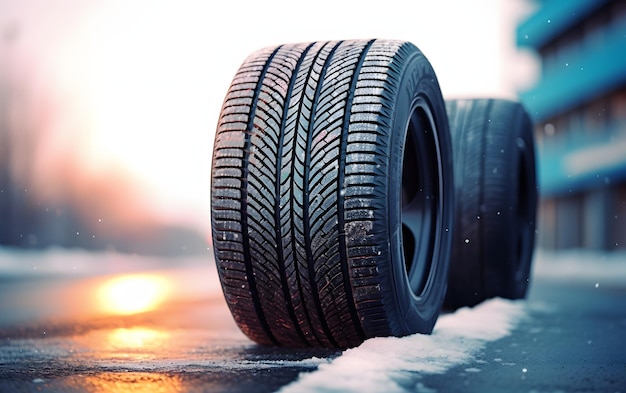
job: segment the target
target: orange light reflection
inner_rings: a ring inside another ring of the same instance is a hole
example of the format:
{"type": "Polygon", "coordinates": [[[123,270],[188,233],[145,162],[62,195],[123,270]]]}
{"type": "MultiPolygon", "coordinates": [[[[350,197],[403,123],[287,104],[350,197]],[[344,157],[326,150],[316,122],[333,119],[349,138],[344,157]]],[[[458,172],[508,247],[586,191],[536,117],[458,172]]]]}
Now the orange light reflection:
{"type": "Polygon", "coordinates": [[[175,375],[170,375],[158,373],[138,372],[106,372],[87,377],[82,381],[78,381],[77,386],[83,386],[88,392],[97,393],[104,392],[133,393],[144,393],[161,392],[165,393],[174,392],[181,392],[187,390],[183,385],[182,377],[175,375]]]}
{"type": "Polygon", "coordinates": [[[167,332],[141,327],[135,327],[133,328],[121,328],[112,330],[108,337],[110,346],[115,349],[153,349],[161,347],[170,336],[167,332]]]}
{"type": "Polygon", "coordinates": [[[154,310],[169,296],[170,288],[170,282],[167,278],[158,275],[138,274],[133,275],[127,275],[114,278],[105,282],[99,287],[98,296],[101,308],[105,313],[126,315],[139,313],[154,310]]]}

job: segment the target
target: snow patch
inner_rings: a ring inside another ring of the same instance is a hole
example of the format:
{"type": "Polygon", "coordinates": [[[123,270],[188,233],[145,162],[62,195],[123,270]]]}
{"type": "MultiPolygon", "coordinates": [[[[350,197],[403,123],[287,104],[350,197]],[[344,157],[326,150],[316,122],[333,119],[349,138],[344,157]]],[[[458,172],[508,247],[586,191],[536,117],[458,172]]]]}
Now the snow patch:
{"type": "Polygon", "coordinates": [[[374,338],[366,341],[358,347],[347,350],[329,363],[321,363],[317,371],[301,375],[298,380],[280,390],[281,393],[300,392],[390,392],[402,392],[419,390],[419,384],[407,386],[407,381],[419,374],[440,374],[453,367],[473,360],[476,354],[489,342],[497,340],[509,335],[515,326],[528,315],[524,302],[499,299],[491,299],[473,308],[463,308],[452,314],[440,316],[432,335],[418,334],[401,338],[392,337],[374,338]]]}
{"type": "Polygon", "coordinates": [[[610,286],[626,286],[626,252],[618,251],[606,253],[584,250],[573,250],[554,252],[539,249],[535,254],[533,269],[534,278],[563,282],[584,284],[598,288],[605,285],[610,286]]]}
{"type": "Polygon", "coordinates": [[[215,271],[215,265],[212,255],[201,256],[167,257],[149,256],[133,254],[126,254],[113,251],[91,251],[79,249],[50,248],[42,250],[15,249],[0,246],[0,276],[7,277],[34,278],[45,277],[78,278],[109,275],[170,269],[174,266],[179,270],[201,266],[206,266],[215,271]]]}

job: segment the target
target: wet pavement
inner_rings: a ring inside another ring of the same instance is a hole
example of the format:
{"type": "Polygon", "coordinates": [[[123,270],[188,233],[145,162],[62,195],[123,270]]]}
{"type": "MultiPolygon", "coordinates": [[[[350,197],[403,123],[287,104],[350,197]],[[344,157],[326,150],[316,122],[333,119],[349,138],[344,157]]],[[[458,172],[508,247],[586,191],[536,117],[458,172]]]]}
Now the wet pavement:
{"type": "MultiPolygon", "coordinates": [[[[267,392],[275,391],[337,357],[341,352],[320,350],[295,350],[258,346],[247,339],[236,327],[221,294],[215,270],[210,259],[166,260],[85,254],[75,255],[0,256],[0,392],[267,392]],[[69,275],[66,268],[74,265],[69,275]]],[[[438,392],[626,392],[626,276],[605,275],[600,278],[578,274],[543,274],[534,281],[528,300],[523,304],[528,316],[508,337],[490,343],[467,364],[458,365],[441,374],[400,373],[407,391],[438,392]]]]}
{"type": "Polygon", "coordinates": [[[509,336],[487,345],[473,361],[449,370],[444,375],[427,375],[422,378],[422,383],[437,392],[520,392],[537,393],[560,392],[593,392],[626,393],[626,284],[597,284],[592,281],[588,282],[554,281],[539,277],[532,287],[526,305],[528,316],[509,336]]]}
{"type": "Polygon", "coordinates": [[[110,391],[123,392],[271,392],[297,378],[299,373],[313,370],[338,352],[321,350],[298,351],[254,345],[237,329],[221,294],[215,270],[210,260],[179,261],[141,260],[140,264],[127,262],[104,272],[101,268],[81,269],[81,273],[67,275],[51,273],[50,261],[39,261],[39,273],[4,274],[0,281],[0,392],[99,392],[110,391]],[[146,294],[151,292],[148,284],[141,284],[141,279],[153,280],[155,288],[170,295],[157,304],[151,305],[148,311],[127,311],[132,299],[142,297],[141,293],[125,293],[123,278],[146,294]],[[115,288],[116,284],[123,299],[116,299],[115,288]],[[163,269],[164,265],[179,265],[175,268],[163,269]]]}

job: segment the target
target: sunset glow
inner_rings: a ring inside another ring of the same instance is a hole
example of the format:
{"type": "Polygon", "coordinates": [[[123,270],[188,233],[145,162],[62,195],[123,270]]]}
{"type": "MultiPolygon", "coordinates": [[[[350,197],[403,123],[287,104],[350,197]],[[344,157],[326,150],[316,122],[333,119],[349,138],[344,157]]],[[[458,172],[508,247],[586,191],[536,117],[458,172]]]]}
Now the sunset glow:
{"type": "Polygon", "coordinates": [[[121,328],[111,331],[109,338],[110,345],[114,348],[121,349],[154,349],[163,345],[163,341],[169,337],[169,333],[153,329],[138,327],[128,329],[126,328],[121,328]]]}
{"type": "MultiPolygon", "coordinates": [[[[379,37],[412,41],[428,56],[436,71],[445,97],[512,97],[533,75],[534,58],[518,53],[513,44],[513,22],[528,6],[517,0],[455,1],[452,13],[447,2],[387,2],[381,15],[378,2],[367,0],[358,4],[321,0],[312,7],[282,0],[263,2],[229,2],[79,1],[44,2],[31,0],[4,0],[0,9],[0,26],[5,26],[6,45],[0,45],[0,81],[10,105],[16,135],[21,135],[18,146],[37,145],[15,166],[32,180],[42,198],[75,206],[75,198],[93,199],[92,193],[76,192],[76,188],[92,188],[95,182],[143,200],[140,214],[156,216],[163,221],[190,225],[208,234],[210,221],[208,203],[213,137],[224,95],[241,62],[256,49],[291,42],[379,37]],[[266,25],[258,35],[258,21],[272,20],[279,9],[289,10],[294,15],[307,15],[307,24],[295,17],[266,25]],[[233,29],[225,15],[237,15],[237,29],[233,29]],[[415,14],[430,16],[415,24],[415,14]],[[325,29],[320,29],[316,20],[324,20],[325,29]]],[[[123,208],[103,197],[97,197],[114,210],[123,208]]]]}
{"type": "Polygon", "coordinates": [[[169,295],[170,287],[170,283],[165,277],[154,275],[140,275],[130,275],[118,277],[107,281],[99,287],[99,300],[103,311],[113,314],[129,315],[148,311],[156,309],[169,295]]]}

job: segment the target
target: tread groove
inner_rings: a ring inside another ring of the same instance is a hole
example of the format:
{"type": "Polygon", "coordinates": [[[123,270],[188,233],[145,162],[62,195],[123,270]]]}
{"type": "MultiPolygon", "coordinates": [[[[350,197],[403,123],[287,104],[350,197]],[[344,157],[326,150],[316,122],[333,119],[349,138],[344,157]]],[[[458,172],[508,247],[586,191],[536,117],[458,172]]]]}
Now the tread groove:
{"type": "MultiPolygon", "coordinates": [[[[243,169],[244,175],[242,179],[243,184],[241,189],[242,193],[241,203],[242,207],[242,231],[244,260],[248,282],[254,306],[261,325],[265,333],[273,343],[278,344],[278,341],[271,331],[260,302],[258,292],[252,261],[250,249],[250,242],[248,226],[248,213],[247,208],[248,186],[248,168],[252,134],[246,131],[245,135],[244,146],[243,169]]],[[[260,82],[263,81],[272,61],[281,47],[276,47],[265,63],[259,77],[259,82],[255,87],[253,99],[246,130],[253,130],[260,93],[263,85],[260,82]]]]}
{"type": "Polygon", "coordinates": [[[316,106],[319,100],[324,81],[327,77],[326,73],[336,52],[343,41],[337,42],[328,55],[320,72],[312,102],[312,107],[307,134],[306,149],[305,149],[303,182],[305,190],[303,197],[303,217],[305,218],[303,223],[306,258],[308,262],[308,271],[309,285],[311,289],[311,293],[322,329],[330,342],[335,347],[339,346],[332,333],[324,315],[319,292],[315,278],[316,274],[311,241],[310,208],[310,201],[309,199],[310,191],[311,153],[312,139],[317,111],[316,106]]]}
{"type": "MultiPolygon", "coordinates": [[[[286,303],[289,304],[288,311],[298,335],[302,342],[310,345],[295,314],[293,297],[290,292],[285,257],[283,253],[282,240],[281,208],[281,176],[276,176],[275,183],[275,212],[274,216],[275,226],[275,241],[277,245],[278,261],[282,266],[280,271],[283,294],[286,303]]],[[[295,86],[300,68],[308,53],[315,43],[310,43],[300,56],[291,76],[289,85],[286,96],[287,98],[283,110],[280,128],[280,134],[278,143],[277,160],[276,168],[280,171],[283,164],[283,154],[285,139],[285,130],[294,87],[295,86]]],[[[294,223],[292,218],[291,223],[294,223]]]]}

